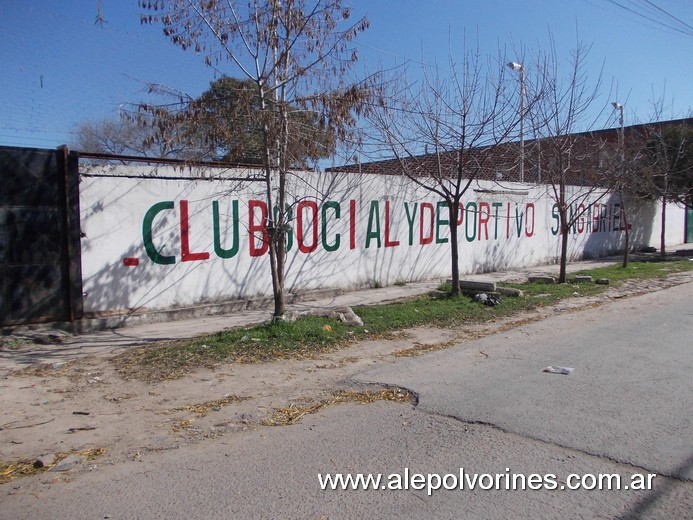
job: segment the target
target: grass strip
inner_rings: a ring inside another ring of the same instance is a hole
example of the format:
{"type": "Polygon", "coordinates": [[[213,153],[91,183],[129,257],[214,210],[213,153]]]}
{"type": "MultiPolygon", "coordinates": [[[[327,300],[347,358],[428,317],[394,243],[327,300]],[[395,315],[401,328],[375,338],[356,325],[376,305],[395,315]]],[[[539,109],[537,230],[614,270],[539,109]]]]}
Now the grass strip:
{"type": "MultiPolygon", "coordinates": [[[[222,362],[257,363],[283,359],[303,359],[313,357],[358,340],[386,338],[401,330],[421,326],[450,327],[465,324],[483,323],[555,303],[563,299],[595,295],[605,291],[608,287],[591,283],[569,283],[563,284],[550,284],[534,283],[501,285],[523,289],[524,297],[503,297],[499,305],[492,307],[484,306],[463,295],[458,296],[427,294],[404,301],[377,305],[353,307],[354,312],[364,321],[364,327],[355,327],[326,317],[306,316],[293,321],[277,321],[254,326],[227,330],[193,339],[163,343],[129,350],[113,359],[117,370],[125,377],[153,381],[176,379],[198,368],[215,366],[222,362]]],[[[632,262],[625,269],[618,265],[582,271],[569,276],[569,281],[577,274],[610,279],[612,285],[628,280],[662,278],[676,273],[693,270],[693,261],[682,260],[662,262],[632,262]]]]}

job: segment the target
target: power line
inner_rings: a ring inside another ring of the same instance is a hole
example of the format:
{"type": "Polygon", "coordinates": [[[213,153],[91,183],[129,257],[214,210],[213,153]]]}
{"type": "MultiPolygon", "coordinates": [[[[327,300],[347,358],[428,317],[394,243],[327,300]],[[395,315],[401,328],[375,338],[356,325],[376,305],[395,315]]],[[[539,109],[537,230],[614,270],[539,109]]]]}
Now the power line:
{"type": "Polygon", "coordinates": [[[642,0],[643,3],[638,4],[631,1],[633,8],[616,0],[606,0],[607,2],[635,15],[640,18],[647,20],[665,29],[683,34],[689,36],[693,36],[693,28],[688,23],[684,22],[667,11],[659,7],[649,0],[642,0]],[[671,24],[672,20],[678,24],[671,24]]]}
{"type": "Polygon", "coordinates": [[[652,7],[666,15],[668,17],[679,23],[688,29],[693,30],[693,26],[685,22],[679,18],[673,15],[667,11],[655,5],[652,1],[648,0],[643,0],[648,4],[652,6],[652,7]]]}

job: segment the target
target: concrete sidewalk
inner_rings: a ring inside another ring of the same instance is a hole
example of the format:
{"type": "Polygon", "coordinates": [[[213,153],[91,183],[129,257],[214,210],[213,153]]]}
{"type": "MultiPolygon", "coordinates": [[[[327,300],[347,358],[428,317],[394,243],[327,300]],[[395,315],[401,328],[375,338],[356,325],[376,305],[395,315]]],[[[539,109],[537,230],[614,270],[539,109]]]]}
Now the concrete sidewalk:
{"type": "MultiPolygon", "coordinates": [[[[240,310],[230,314],[215,315],[172,321],[142,324],[80,334],[73,334],[45,327],[34,330],[18,330],[13,333],[18,345],[10,349],[0,347],[0,369],[20,368],[29,365],[69,361],[85,355],[112,355],[132,347],[154,342],[189,338],[235,327],[257,324],[270,319],[272,310],[267,308],[258,310],[240,310]]],[[[439,286],[442,279],[419,282],[412,282],[402,286],[393,286],[347,292],[339,295],[287,305],[289,311],[299,313],[311,310],[342,306],[372,305],[419,295],[430,291],[439,286]]],[[[523,269],[462,276],[462,279],[523,282],[529,276],[558,274],[558,265],[552,264],[523,269]]],[[[568,265],[568,273],[587,269],[608,266],[620,261],[620,255],[592,260],[573,262],[568,265]]],[[[684,244],[675,248],[681,256],[693,256],[693,244],[684,244]]]]}

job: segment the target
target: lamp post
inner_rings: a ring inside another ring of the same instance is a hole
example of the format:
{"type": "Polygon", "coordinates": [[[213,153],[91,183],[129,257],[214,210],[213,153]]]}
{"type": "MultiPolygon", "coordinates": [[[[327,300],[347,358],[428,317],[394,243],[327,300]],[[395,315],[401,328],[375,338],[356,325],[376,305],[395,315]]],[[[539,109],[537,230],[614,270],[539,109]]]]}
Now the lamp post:
{"type": "Polygon", "coordinates": [[[614,109],[619,111],[619,125],[620,129],[619,134],[620,165],[620,177],[618,185],[621,186],[624,181],[625,165],[624,134],[624,105],[620,103],[616,102],[611,102],[614,109]]]}
{"type": "Polygon", "coordinates": [[[525,87],[525,69],[521,63],[511,62],[506,65],[515,72],[519,72],[520,76],[520,107],[519,111],[520,123],[520,182],[524,182],[524,109],[525,87]]]}
{"type": "Polygon", "coordinates": [[[619,144],[621,151],[621,155],[623,159],[624,134],[624,105],[620,103],[616,102],[611,102],[614,109],[619,111],[619,123],[620,129],[619,140],[619,144]]]}
{"type": "Polygon", "coordinates": [[[623,261],[622,264],[623,268],[626,268],[628,264],[629,242],[629,229],[625,204],[623,198],[625,170],[624,130],[624,105],[617,102],[612,102],[613,109],[619,111],[619,125],[620,129],[619,134],[620,164],[620,177],[617,184],[620,198],[620,206],[622,214],[621,216],[623,223],[625,234],[625,240],[623,261]]]}

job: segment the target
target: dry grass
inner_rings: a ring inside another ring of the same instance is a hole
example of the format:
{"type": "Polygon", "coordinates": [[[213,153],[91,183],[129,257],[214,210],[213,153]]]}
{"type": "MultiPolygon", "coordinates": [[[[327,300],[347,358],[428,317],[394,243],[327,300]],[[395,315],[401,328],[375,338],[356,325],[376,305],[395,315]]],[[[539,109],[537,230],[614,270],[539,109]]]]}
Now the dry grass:
{"type": "MultiPolygon", "coordinates": [[[[142,347],[130,349],[112,358],[116,371],[126,380],[137,379],[147,382],[159,382],[177,380],[190,373],[189,364],[175,357],[169,356],[168,353],[185,347],[190,341],[175,340],[158,342],[142,347]]],[[[217,364],[206,359],[201,359],[196,368],[212,368],[217,364]]]]}
{"type": "Polygon", "coordinates": [[[91,448],[78,451],[73,451],[69,453],[58,453],[51,464],[44,466],[35,465],[35,461],[23,460],[12,462],[0,462],[0,485],[9,482],[19,477],[29,476],[39,474],[47,471],[54,467],[70,455],[76,455],[82,457],[85,461],[92,460],[106,452],[106,448],[91,448]]]}
{"type": "Polygon", "coordinates": [[[453,339],[445,342],[437,343],[424,343],[414,342],[414,346],[409,348],[400,350],[393,352],[393,357],[414,357],[439,350],[443,350],[460,343],[463,338],[459,335],[453,339]]]}
{"type": "Polygon", "coordinates": [[[212,411],[219,411],[224,406],[231,403],[238,402],[249,399],[249,397],[241,397],[230,395],[220,399],[197,404],[183,406],[174,408],[175,411],[184,411],[193,412],[198,419],[206,416],[212,411]]]}
{"type": "Polygon", "coordinates": [[[171,425],[171,430],[176,433],[190,429],[195,419],[185,419],[183,420],[177,421],[171,425]]]}
{"type": "Polygon", "coordinates": [[[20,369],[13,370],[10,375],[14,376],[37,377],[42,378],[60,376],[65,376],[73,369],[74,362],[56,362],[54,363],[48,363],[28,366],[20,369]]]}
{"type": "Polygon", "coordinates": [[[271,417],[261,423],[266,426],[284,426],[298,423],[304,416],[316,413],[329,405],[353,402],[358,402],[364,404],[385,400],[390,401],[416,403],[416,398],[412,393],[405,389],[393,387],[377,391],[366,391],[362,392],[350,391],[340,391],[333,394],[330,398],[303,406],[290,405],[289,407],[276,409],[271,417]]]}
{"type": "MultiPolygon", "coordinates": [[[[241,397],[233,395],[228,395],[221,399],[209,401],[201,403],[176,407],[158,413],[169,414],[176,412],[192,412],[195,417],[177,420],[170,426],[171,430],[175,433],[191,429],[195,419],[203,418],[213,411],[219,411],[222,407],[232,403],[240,402],[251,398],[249,397],[241,397]]],[[[163,426],[168,423],[163,423],[157,426],[163,426]]]]}

